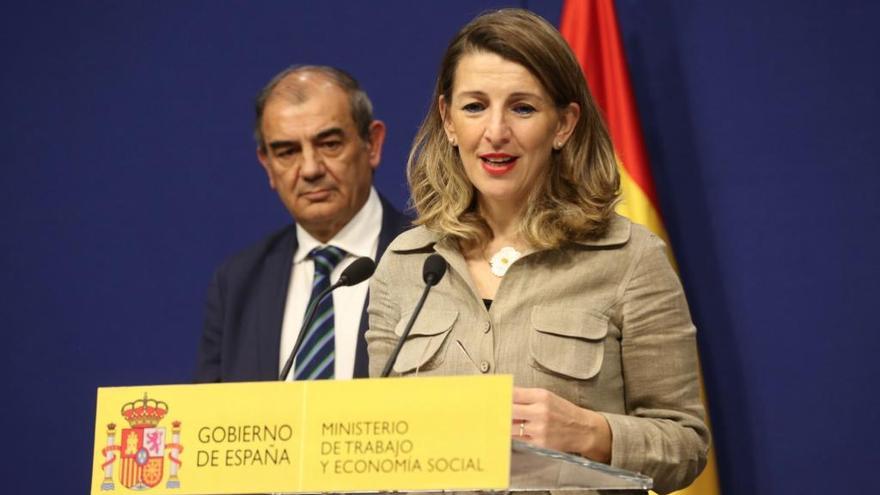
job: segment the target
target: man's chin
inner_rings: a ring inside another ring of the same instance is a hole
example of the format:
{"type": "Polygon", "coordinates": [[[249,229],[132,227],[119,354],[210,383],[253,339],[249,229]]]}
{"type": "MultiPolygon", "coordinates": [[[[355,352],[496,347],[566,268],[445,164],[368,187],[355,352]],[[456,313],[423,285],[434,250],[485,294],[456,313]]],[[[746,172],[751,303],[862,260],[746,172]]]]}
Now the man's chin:
{"type": "Polygon", "coordinates": [[[347,210],[338,204],[328,203],[314,203],[306,207],[298,208],[293,214],[295,221],[311,233],[320,231],[321,232],[332,231],[334,235],[351,220],[352,215],[347,214],[347,210]]]}

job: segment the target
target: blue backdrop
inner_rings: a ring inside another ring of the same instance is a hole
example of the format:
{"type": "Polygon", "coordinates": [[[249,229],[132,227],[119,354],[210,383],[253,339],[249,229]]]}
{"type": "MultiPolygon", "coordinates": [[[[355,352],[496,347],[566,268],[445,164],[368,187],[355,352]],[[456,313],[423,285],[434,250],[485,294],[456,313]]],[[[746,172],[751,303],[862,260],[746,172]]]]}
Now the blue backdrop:
{"type": "MultiPolygon", "coordinates": [[[[2,64],[3,165],[0,169],[0,322],[4,330],[2,406],[5,493],[83,493],[89,484],[96,386],[188,382],[192,374],[205,288],[214,267],[225,257],[289,220],[257,164],[251,139],[252,97],[273,74],[292,63],[332,64],[346,68],[361,80],[390,130],[377,185],[400,207],[407,201],[402,169],[409,143],[425,111],[440,55],[455,30],[484,8],[524,4],[558,24],[561,1],[338,2],[67,2],[6,5],[0,25],[2,64]]],[[[878,2],[760,1],[718,2],[618,0],[617,6],[662,207],[697,324],[724,494],[849,493],[873,485],[880,434],[877,427],[878,327],[875,321],[880,266],[875,253],[879,238],[877,115],[880,111],[877,25],[878,2]]]]}

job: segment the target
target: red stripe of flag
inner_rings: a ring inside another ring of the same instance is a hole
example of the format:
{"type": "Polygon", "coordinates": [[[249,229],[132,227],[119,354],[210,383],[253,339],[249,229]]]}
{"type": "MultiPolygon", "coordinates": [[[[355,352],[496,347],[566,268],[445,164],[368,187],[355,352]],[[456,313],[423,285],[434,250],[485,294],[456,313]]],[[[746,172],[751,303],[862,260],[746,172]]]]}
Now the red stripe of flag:
{"type": "Polygon", "coordinates": [[[631,86],[613,2],[609,0],[566,0],[563,5],[560,27],[560,32],[570,45],[582,68],[596,102],[603,111],[616,152],[622,165],[648,198],[656,211],[660,212],[655,188],[648,164],[648,160],[631,86]]]}

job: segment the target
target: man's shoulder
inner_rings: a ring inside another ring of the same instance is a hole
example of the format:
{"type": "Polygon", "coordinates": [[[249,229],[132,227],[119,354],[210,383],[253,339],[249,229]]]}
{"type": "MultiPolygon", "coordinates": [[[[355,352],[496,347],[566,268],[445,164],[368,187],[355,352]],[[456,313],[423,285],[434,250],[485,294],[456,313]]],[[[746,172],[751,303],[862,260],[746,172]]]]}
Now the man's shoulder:
{"type": "Polygon", "coordinates": [[[296,229],[295,224],[291,224],[266,236],[257,242],[248,246],[225,259],[217,271],[235,275],[251,271],[255,267],[263,263],[268,259],[274,258],[285,253],[292,258],[296,244],[296,229]]]}
{"type": "MultiPolygon", "coordinates": [[[[272,264],[285,261],[291,261],[297,246],[296,224],[292,223],[271,233],[260,240],[240,250],[223,261],[217,271],[236,278],[243,276],[260,268],[267,263],[272,264]]],[[[383,207],[382,230],[381,236],[389,236],[389,240],[411,227],[411,220],[380,195],[383,207]]]]}
{"type": "Polygon", "coordinates": [[[382,207],[383,216],[382,223],[382,229],[389,231],[386,233],[395,235],[399,233],[403,232],[412,227],[412,218],[399,210],[386,198],[380,193],[378,194],[382,207]]]}

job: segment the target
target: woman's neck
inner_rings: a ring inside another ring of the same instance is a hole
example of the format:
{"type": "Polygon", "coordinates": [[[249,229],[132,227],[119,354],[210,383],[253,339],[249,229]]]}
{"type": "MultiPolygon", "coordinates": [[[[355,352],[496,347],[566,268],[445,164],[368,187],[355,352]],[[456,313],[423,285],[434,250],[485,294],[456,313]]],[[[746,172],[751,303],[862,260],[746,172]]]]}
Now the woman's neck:
{"type": "Polygon", "coordinates": [[[480,202],[480,214],[487,223],[491,230],[493,235],[489,242],[490,247],[498,246],[496,250],[502,246],[516,246],[522,244],[519,233],[519,229],[520,217],[523,209],[522,205],[514,206],[505,206],[494,204],[487,202],[480,202]]]}

